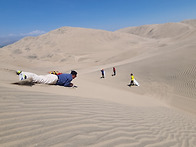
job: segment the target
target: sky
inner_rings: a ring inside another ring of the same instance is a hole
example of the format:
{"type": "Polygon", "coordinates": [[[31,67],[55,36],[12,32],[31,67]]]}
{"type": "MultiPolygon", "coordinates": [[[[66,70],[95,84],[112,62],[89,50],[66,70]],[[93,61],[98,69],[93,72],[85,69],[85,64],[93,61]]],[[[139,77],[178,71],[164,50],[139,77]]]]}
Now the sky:
{"type": "Polygon", "coordinates": [[[64,26],[78,27],[87,28],[100,29],[110,31],[114,31],[123,28],[127,27],[144,25],[149,24],[158,24],[172,22],[179,22],[188,19],[196,19],[196,0],[0,0],[0,43],[6,40],[10,40],[15,38],[27,36],[36,36],[64,26]]]}

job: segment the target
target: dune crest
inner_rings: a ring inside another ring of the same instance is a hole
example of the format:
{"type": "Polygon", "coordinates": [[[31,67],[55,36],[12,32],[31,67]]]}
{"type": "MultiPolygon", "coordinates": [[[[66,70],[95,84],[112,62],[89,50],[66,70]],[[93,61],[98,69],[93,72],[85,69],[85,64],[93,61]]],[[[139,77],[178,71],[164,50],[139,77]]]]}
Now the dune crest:
{"type": "Polygon", "coordinates": [[[188,32],[194,29],[193,27],[195,23],[192,21],[189,23],[185,21],[181,23],[171,23],[161,24],[145,25],[137,27],[132,27],[124,28],[116,31],[118,32],[122,32],[126,33],[133,34],[144,37],[149,38],[159,39],[170,38],[176,37],[188,32]]]}

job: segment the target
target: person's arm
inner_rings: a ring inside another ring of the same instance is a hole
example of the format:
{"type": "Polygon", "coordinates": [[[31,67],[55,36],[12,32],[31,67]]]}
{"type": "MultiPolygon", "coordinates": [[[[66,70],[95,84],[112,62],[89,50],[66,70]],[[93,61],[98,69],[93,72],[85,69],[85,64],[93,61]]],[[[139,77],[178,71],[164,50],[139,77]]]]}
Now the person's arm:
{"type": "Polygon", "coordinates": [[[72,83],[67,84],[69,85],[63,85],[66,87],[70,87],[77,88],[77,86],[72,83]]]}
{"type": "Polygon", "coordinates": [[[64,87],[72,87],[73,85],[74,84],[70,83],[72,81],[68,80],[64,83],[64,87]]]}

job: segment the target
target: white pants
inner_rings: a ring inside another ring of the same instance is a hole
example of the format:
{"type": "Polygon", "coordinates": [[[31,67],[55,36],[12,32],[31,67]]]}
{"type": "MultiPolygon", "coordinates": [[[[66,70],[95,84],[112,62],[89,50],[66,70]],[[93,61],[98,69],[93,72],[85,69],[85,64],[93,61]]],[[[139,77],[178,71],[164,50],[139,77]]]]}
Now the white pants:
{"type": "Polygon", "coordinates": [[[56,83],[58,79],[57,75],[52,74],[42,75],[38,75],[33,73],[27,72],[23,72],[21,74],[28,76],[27,77],[27,79],[31,79],[33,83],[48,84],[52,85],[56,84],[56,83]]]}

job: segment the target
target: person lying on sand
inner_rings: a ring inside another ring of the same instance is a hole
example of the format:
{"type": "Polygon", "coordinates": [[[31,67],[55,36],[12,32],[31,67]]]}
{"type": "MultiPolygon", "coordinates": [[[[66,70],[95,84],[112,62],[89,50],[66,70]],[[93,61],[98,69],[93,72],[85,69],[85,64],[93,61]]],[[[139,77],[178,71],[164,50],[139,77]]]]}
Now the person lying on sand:
{"type": "Polygon", "coordinates": [[[52,74],[42,75],[38,75],[33,73],[20,71],[21,70],[17,70],[16,73],[18,76],[19,74],[19,80],[23,80],[27,79],[34,84],[35,83],[41,84],[58,85],[66,87],[76,87],[74,88],[78,87],[72,84],[74,83],[71,83],[72,80],[77,77],[77,72],[73,70],[70,74],[63,73],[58,75],[52,74]]]}

